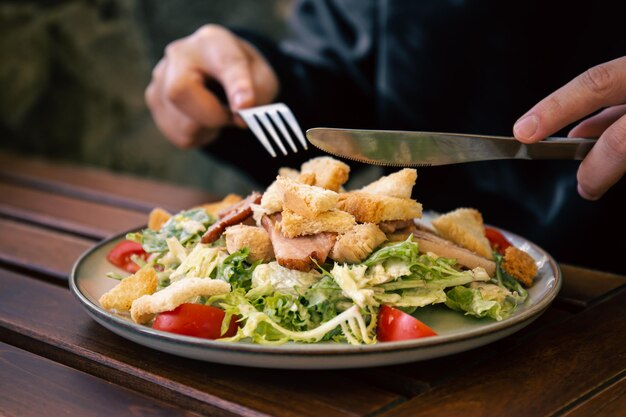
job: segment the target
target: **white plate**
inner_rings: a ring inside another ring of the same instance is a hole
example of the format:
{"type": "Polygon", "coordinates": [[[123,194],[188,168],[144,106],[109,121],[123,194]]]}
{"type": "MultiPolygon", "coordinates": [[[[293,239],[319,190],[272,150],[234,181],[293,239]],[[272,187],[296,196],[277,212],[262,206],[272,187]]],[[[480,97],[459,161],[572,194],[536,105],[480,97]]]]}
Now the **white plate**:
{"type": "Polygon", "coordinates": [[[122,234],[102,242],[82,255],[75,264],[70,277],[69,286],[89,315],[99,323],[113,332],[142,345],[176,355],[206,361],[254,367],[297,369],[331,369],[368,367],[404,363],[434,358],[461,352],[487,344],[507,336],[525,327],[546,310],[557,294],[561,286],[561,272],[553,258],[541,248],[517,235],[499,229],[514,245],[529,253],[536,261],[539,271],[526,303],[522,305],[508,318],[499,322],[488,319],[476,319],[450,310],[443,306],[437,306],[418,309],[415,315],[435,330],[439,335],[422,339],[357,346],[332,343],[304,344],[288,344],[277,346],[268,346],[249,343],[227,343],[185,336],[159,331],[146,326],[136,324],[127,316],[115,314],[103,309],[97,302],[101,295],[117,284],[117,280],[106,277],[107,273],[115,269],[106,259],[107,252],[126,235],[122,234]]]}

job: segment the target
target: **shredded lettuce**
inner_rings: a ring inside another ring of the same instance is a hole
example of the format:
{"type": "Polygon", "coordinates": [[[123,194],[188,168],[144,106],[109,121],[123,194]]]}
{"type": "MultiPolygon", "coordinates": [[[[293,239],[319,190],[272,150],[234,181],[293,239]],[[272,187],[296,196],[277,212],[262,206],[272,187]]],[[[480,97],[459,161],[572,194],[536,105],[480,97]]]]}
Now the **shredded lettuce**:
{"type": "Polygon", "coordinates": [[[173,216],[157,231],[149,229],[145,229],[140,233],[132,233],[127,235],[128,239],[140,242],[147,253],[160,252],[168,251],[167,238],[175,237],[184,247],[191,247],[198,243],[203,233],[209,226],[215,222],[215,218],[210,215],[202,208],[196,208],[187,211],[183,211],[173,216]]]}
{"type": "Polygon", "coordinates": [[[463,312],[467,315],[471,315],[479,318],[488,317],[498,321],[510,316],[515,309],[518,302],[516,297],[512,296],[511,292],[504,288],[493,284],[480,283],[480,285],[473,284],[469,287],[459,286],[453,288],[446,293],[447,298],[445,302],[448,307],[454,310],[463,312]]]}
{"type": "Polygon", "coordinates": [[[250,290],[251,286],[253,272],[260,262],[260,261],[250,264],[246,262],[249,252],[249,248],[244,248],[235,252],[234,252],[226,257],[217,268],[216,277],[230,283],[233,289],[242,289],[246,291],[250,290]]]}

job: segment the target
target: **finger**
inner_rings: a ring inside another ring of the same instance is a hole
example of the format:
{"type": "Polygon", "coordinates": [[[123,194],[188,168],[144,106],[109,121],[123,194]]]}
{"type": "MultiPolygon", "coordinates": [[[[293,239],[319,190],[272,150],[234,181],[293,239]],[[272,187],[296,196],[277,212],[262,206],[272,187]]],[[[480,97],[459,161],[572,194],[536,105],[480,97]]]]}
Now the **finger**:
{"type": "Polygon", "coordinates": [[[255,105],[255,97],[253,79],[249,62],[250,58],[245,52],[237,38],[230,32],[221,28],[210,27],[204,31],[208,31],[206,38],[211,40],[210,45],[204,47],[201,54],[203,65],[215,79],[221,83],[226,93],[230,107],[233,111],[255,105]]]}
{"type": "Polygon", "coordinates": [[[580,166],[577,174],[578,184],[578,192],[584,199],[595,200],[599,198],[613,185],[622,178],[626,170],[626,116],[622,116],[621,118],[605,130],[591,150],[580,166]]]}
{"type": "Polygon", "coordinates": [[[513,129],[515,137],[522,142],[530,143],[538,141],[550,135],[571,123],[576,121],[601,108],[626,103],[626,56],[618,59],[593,67],[577,77],[541,101],[517,121],[513,129]]]}
{"type": "Polygon", "coordinates": [[[626,113],[626,105],[622,105],[620,106],[616,106],[610,107],[595,115],[583,121],[576,126],[568,133],[568,137],[589,138],[598,138],[605,130],[626,113]]]}
{"type": "MultiPolygon", "coordinates": [[[[178,110],[176,106],[163,98],[165,94],[163,93],[162,88],[163,84],[158,82],[153,81],[148,87],[146,91],[146,101],[150,103],[149,107],[156,125],[163,134],[174,144],[182,148],[188,148],[198,146],[209,142],[214,139],[217,134],[217,130],[213,129],[205,129],[194,120],[178,110]]],[[[160,70],[164,72],[166,64],[164,63],[160,70]]]]}
{"type": "Polygon", "coordinates": [[[231,113],[225,109],[216,96],[205,88],[205,74],[197,66],[192,57],[188,45],[178,42],[174,42],[168,46],[166,51],[167,65],[163,75],[163,99],[175,106],[178,110],[197,123],[210,128],[219,128],[231,123],[231,113]]]}

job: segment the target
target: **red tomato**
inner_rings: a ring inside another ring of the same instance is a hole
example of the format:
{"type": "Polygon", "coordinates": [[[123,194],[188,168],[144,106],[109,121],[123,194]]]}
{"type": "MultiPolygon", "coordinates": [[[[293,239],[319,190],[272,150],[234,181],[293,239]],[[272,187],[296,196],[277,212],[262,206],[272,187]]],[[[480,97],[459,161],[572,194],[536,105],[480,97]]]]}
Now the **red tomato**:
{"type": "Polygon", "coordinates": [[[495,229],[489,227],[485,227],[485,234],[490,243],[491,247],[500,254],[504,255],[505,250],[512,245],[506,238],[503,234],[495,229]]]}
{"type": "Polygon", "coordinates": [[[383,305],[380,309],[378,317],[377,338],[381,342],[390,341],[395,341],[412,339],[437,335],[432,329],[414,317],[398,309],[389,306],[383,305]]]}
{"type": "Polygon", "coordinates": [[[200,304],[185,303],[171,311],[159,313],[153,321],[153,328],[159,330],[185,335],[211,339],[217,339],[223,337],[230,337],[235,335],[237,331],[237,324],[235,316],[231,320],[228,329],[224,335],[221,334],[221,328],[225,315],[224,311],[216,307],[200,304]]]}
{"type": "Polygon", "coordinates": [[[136,255],[144,259],[147,259],[148,255],[139,243],[128,240],[123,240],[114,246],[107,255],[107,260],[116,266],[128,272],[133,273],[137,272],[141,267],[131,260],[131,255],[136,255]]]}

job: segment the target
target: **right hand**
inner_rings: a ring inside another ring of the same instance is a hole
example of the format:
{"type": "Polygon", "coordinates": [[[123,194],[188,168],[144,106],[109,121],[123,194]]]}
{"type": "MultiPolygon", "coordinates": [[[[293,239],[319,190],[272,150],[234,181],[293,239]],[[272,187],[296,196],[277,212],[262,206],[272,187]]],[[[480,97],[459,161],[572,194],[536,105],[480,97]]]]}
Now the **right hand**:
{"type": "Polygon", "coordinates": [[[245,127],[244,122],[238,117],[233,117],[233,112],[240,109],[269,103],[278,95],[279,83],[275,73],[261,54],[252,46],[223,27],[215,25],[205,25],[189,36],[173,42],[166,47],[165,54],[153,70],[152,79],[145,92],[145,99],[157,126],[172,143],[183,148],[197,147],[208,143],[215,139],[223,127],[231,125],[245,127]],[[218,82],[223,88],[227,96],[229,108],[224,107],[215,94],[207,89],[205,84],[208,80],[218,82]]]}

